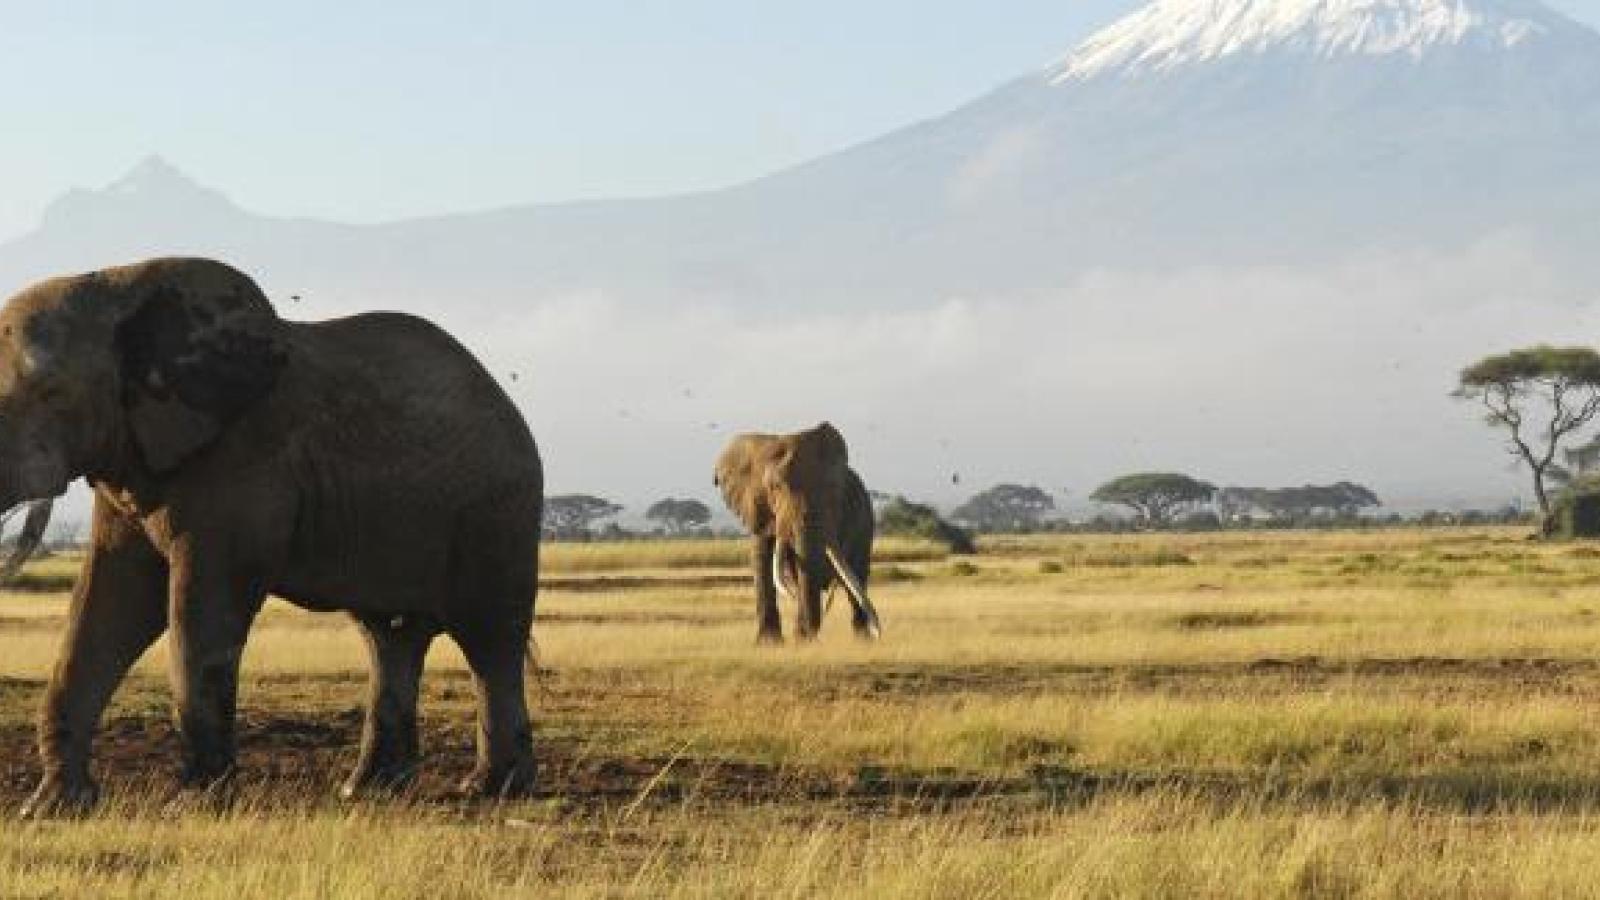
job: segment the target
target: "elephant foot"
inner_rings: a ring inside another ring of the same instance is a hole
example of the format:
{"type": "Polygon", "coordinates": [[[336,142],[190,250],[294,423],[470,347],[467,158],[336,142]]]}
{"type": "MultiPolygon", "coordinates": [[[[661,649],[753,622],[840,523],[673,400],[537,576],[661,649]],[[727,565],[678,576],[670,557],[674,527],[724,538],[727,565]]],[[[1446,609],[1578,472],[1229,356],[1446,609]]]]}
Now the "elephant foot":
{"type": "Polygon", "coordinates": [[[419,770],[419,762],[416,758],[379,763],[359,765],[338,791],[343,800],[354,800],[373,795],[401,793],[415,783],[419,770]]]}
{"type": "Polygon", "coordinates": [[[867,622],[857,622],[853,623],[853,627],[856,637],[862,641],[871,642],[875,642],[879,640],[881,636],[881,629],[879,625],[876,621],[869,621],[867,622]]]}
{"type": "Polygon", "coordinates": [[[762,647],[777,647],[784,645],[784,639],[781,630],[766,629],[762,629],[758,634],[756,641],[757,646],[762,647]]]}
{"type": "Polygon", "coordinates": [[[191,762],[186,765],[180,779],[181,786],[185,791],[203,792],[226,784],[235,780],[237,770],[235,765],[231,762],[191,762]]]}
{"type": "Polygon", "coordinates": [[[487,799],[501,800],[531,796],[537,781],[537,765],[533,759],[529,758],[509,764],[476,771],[461,783],[460,789],[462,793],[487,799]]]}
{"type": "Polygon", "coordinates": [[[97,805],[100,795],[99,788],[89,776],[67,777],[51,775],[45,777],[30,798],[20,810],[19,817],[25,820],[40,820],[52,818],[70,818],[84,816],[97,805]]]}
{"type": "Polygon", "coordinates": [[[230,765],[224,768],[201,768],[192,766],[186,769],[180,780],[179,787],[163,808],[173,814],[206,811],[220,812],[230,808],[237,799],[239,790],[238,769],[230,765]]]}

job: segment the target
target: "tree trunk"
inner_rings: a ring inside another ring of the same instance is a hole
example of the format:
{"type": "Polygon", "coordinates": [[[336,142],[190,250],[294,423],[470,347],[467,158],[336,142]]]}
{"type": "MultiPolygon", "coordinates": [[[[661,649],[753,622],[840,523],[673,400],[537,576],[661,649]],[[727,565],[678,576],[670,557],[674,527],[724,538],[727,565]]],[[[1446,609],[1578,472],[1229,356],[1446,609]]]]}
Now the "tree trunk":
{"type": "Polygon", "coordinates": [[[1542,536],[1547,537],[1554,535],[1557,525],[1545,484],[1545,472],[1536,465],[1533,469],[1533,477],[1535,496],[1541,512],[1541,524],[1540,528],[1542,536]]]}

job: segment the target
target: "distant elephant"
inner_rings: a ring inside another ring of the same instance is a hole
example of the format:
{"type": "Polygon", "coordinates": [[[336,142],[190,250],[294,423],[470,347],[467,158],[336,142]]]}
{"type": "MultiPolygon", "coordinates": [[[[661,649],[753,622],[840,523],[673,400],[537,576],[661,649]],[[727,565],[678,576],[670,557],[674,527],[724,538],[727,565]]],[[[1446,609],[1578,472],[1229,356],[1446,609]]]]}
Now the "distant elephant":
{"type": "Polygon", "coordinates": [[[227,777],[235,767],[235,706],[241,657],[252,621],[270,593],[312,610],[351,612],[369,647],[372,675],[360,756],[343,794],[405,783],[419,761],[416,707],[425,654],[436,634],[447,634],[463,649],[478,693],[478,762],[465,788],[496,796],[528,790],[536,773],[523,680],[536,594],[543,473],[535,442],[516,407],[472,356],[443,331],[419,318],[378,312],[319,323],[284,322],[251,278],[217,261],[163,259],[41,282],[8,300],[0,315],[0,506],[58,495],[77,477],[87,477],[95,494],[91,546],[75,589],[64,644],[48,686],[38,729],[45,777],[22,814],[29,817],[88,808],[99,796],[90,772],[90,742],[108,700],[132,664],[163,632],[170,632],[172,685],[185,751],[185,784],[203,788],[227,777]]]}
{"type": "Polygon", "coordinates": [[[753,559],[760,643],[775,643],[783,641],[776,594],[780,590],[799,601],[798,630],[801,639],[813,639],[819,633],[823,613],[822,596],[836,581],[843,586],[854,607],[853,626],[858,635],[873,640],[881,635],[881,623],[865,589],[870,572],[874,519],[870,496],[860,477],[849,467],[847,444],[832,424],[824,423],[810,430],[788,435],[746,434],[733,439],[717,461],[715,480],[729,507],[753,535],[753,559]]]}

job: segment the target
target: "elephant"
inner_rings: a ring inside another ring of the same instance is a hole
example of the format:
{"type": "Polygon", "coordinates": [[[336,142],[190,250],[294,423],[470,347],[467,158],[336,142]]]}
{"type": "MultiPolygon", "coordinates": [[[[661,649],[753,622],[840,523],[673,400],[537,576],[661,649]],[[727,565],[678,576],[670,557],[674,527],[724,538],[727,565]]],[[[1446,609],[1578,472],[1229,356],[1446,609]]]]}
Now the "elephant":
{"type": "Polygon", "coordinates": [[[798,635],[803,640],[814,640],[820,629],[824,610],[821,597],[837,583],[843,586],[853,606],[853,627],[858,636],[874,641],[881,636],[881,623],[867,592],[875,525],[870,496],[861,478],[849,466],[847,442],[835,427],[826,422],[806,431],[786,435],[744,434],[733,438],[717,461],[714,480],[730,509],[752,534],[752,561],[756,588],[759,644],[781,643],[784,638],[776,601],[779,590],[798,601],[798,635]]]}
{"type": "Polygon", "coordinates": [[[537,586],[544,471],[535,441],[516,406],[472,355],[439,327],[407,314],[376,312],[309,324],[282,320],[252,278],[221,262],[195,258],[164,258],[42,281],[9,299],[0,311],[0,508],[59,495],[79,476],[93,488],[92,532],[37,728],[44,777],[21,813],[28,818],[86,811],[100,796],[90,770],[92,737],[112,693],[145,650],[167,633],[175,715],[183,746],[183,786],[201,791],[226,784],[236,767],[235,712],[242,653],[253,621],[269,594],[309,610],[347,612],[364,635],[371,671],[358,763],[340,791],[346,798],[406,785],[419,761],[416,707],[425,654],[441,633],[461,646],[477,695],[477,761],[462,789],[500,797],[529,791],[536,771],[524,683],[537,586]]]}

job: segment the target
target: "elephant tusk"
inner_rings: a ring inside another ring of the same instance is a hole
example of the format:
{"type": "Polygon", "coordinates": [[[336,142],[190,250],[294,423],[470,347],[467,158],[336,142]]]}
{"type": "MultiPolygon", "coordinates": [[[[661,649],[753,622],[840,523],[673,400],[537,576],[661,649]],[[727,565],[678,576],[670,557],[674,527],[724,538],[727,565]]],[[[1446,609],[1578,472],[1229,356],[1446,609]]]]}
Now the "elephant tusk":
{"type": "MultiPolygon", "coordinates": [[[[785,578],[781,563],[782,548],[780,544],[776,544],[772,558],[772,579],[779,592],[787,601],[795,602],[795,595],[791,590],[789,581],[785,578]]],[[[830,613],[835,597],[834,585],[830,585],[825,596],[824,605],[824,614],[830,613]]]]}
{"type": "Polygon", "coordinates": [[[41,500],[30,503],[23,527],[15,542],[15,546],[11,554],[0,567],[0,585],[11,582],[41,545],[53,511],[53,500],[41,500]]]}
{"type": "Polygon", "coordinates": [[[772,557],[772,578],[779,593],[787,600],[794,601],[794,597],[784,576],[781,563],[781,558],[783,551],[782,542],[775,542],[772,557]]]}
{"type": "Polygon", "coordinates": [[[876,641],[881,635],[881,622],[864,588],[843,561],[835,548],[830,545],[826,550],[826,555],[840,581],[844,586],[852,601],[867,621],[867,635],[876,641]]]}

